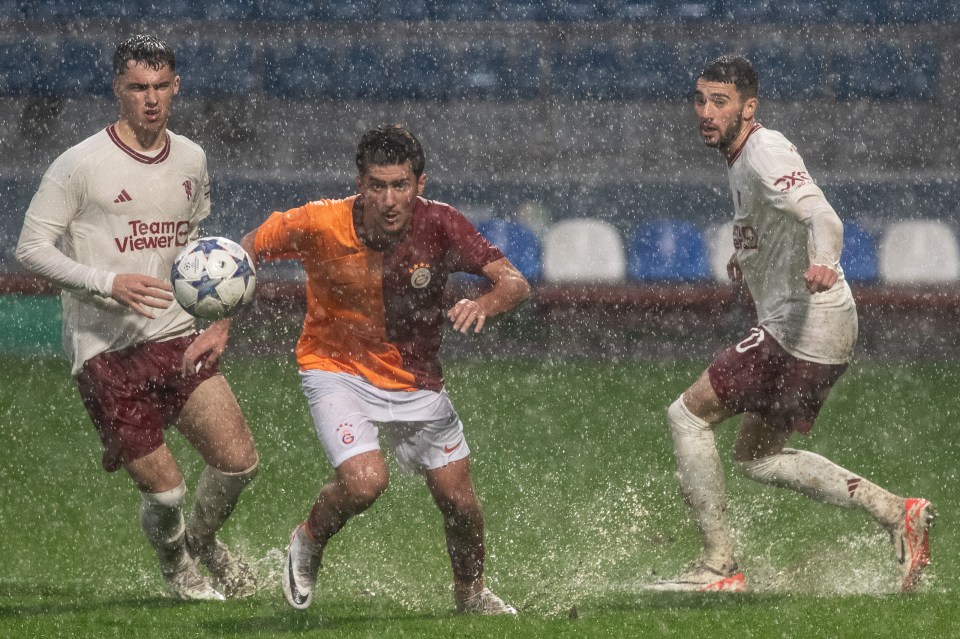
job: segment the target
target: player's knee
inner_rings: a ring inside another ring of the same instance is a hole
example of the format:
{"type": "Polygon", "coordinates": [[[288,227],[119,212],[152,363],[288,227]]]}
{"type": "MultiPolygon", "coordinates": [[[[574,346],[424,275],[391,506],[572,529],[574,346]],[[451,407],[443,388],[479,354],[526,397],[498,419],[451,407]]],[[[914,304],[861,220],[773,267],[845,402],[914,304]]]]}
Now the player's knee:
{"type": "Polygon", "coordinates": [[[346,498],[356,509],[364,509],[372,505],[387,489],[389,485],[389,476],[385,473],[370,473],[360,476],[353,476],[341,479],[340,484],[346,498]]]}
{"type": "Polygon", "coordinates": [[[675,434],[696,434],[712,429],[709,423],[693,414],[686,406],[681,394],[669,407],[667,411],[668,420],[671,431],[675,434]]]}
{"type": "Polygon", "coordinates": [[[143,507],[148,509],[157,507],[169,509],[178,509],[182,506],[186,493],[186,487],[183,481],[173,489],[158,493],[140,492],[143,507]]]}
{"type": "Polygon", "coordinates": [[[254,448],[250,453],[228,465],[223,468],[215,468],[215,470],[223,476],[244,484],[249,484],[257,475],[259,468],[259,455],[254,448]]]}

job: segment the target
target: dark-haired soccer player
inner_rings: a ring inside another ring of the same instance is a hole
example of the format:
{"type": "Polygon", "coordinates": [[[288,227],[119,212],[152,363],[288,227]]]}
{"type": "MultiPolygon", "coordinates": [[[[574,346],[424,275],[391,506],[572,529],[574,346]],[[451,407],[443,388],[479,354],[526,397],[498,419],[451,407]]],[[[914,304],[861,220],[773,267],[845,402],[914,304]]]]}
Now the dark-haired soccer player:
{"type": "Polygon", "coordinates": [[[307,314],[296,350],[302,383],[319,439],[334,470],[333,478],[323,487],[307,519],[294,529],[282,575],[283,592],[291,607],[302,609],[310,605],[324,546],[351,518],[369,508],[388,486],[388,469],[378,441],[380,425],[404,470],[421,474],[443,516],[449,557],[453,566],[455,606],[462,612],[485,614],[516,614],[516,610],[485,587],[483,516],[471,481],[469,449],[460,420],[445,390],[438,354],[445,316],[459,332],[480,331],[488,318],[513,309],[529,296],[529,285],[516,268],[453,207],[422,198],[426,179],[422,146],[410,132],[394,124],[369,131],[361,138],[356,156],[358,194],[341,200],[319,200],[285,212],[274,212],[263,225],[245,237],[242,244],[254,258],[299,258],[307,272],[307,314]],[[445,311],[442,294],[449,274],[458,271],[485,275],[493,287],[475,299],[462,299],[445,311]]]}
{"type": "Polygon", "coordinates": [[[929,560],[928,531],[935,517],[932,505],[926,499],[904,499],[812,452],[785,447],[793,432],[809,433],[831,388],[846,369],[854,353],[858,327],[857,312],[840,264],[843,235],[842,222],[812,179],[795,147],[782,135],[757,123],[758,76],[747,59],[732,54],[708,63],[696,81],[694,104],[699,133],[707,146],[719,150],[726,161],[734,206],[733,253],[727,268],[732,279],[745,281],[757,307],[758,323],[743,340],[719,354],[697,381],[669,407],[668,414],[683,495],[702,536],[703,554],[687,574],[652,585],[656,590],[743,591],[747,580],[738,567],[726,514],[724,479],[714,439],[714,427],[734,415],[743,414],[734,453],[737,470],[754,481],[795,490],[815,500],[865,510],[892,536],[899,573],[899,587],[904,591],[913,590],[929,560]]]}
{"type": "Polygon", "coordinates": [[[228,321],[217,322],[198,334],[192,317],[172,301],[169,273],[180,247],[199,235],[199,223],[210,213],[210,190],[205,153],[195,143],[166,129],[179,84],[174,51],[154,36],[137,35],[119,44],[115,50],[113,86],[120,110],[117,121],[63,153],[48,169],[27,211],[16,253],[19,262],[63,288],[63,340],[81,396],[103,444],[103,468],[111,472],[124,467],[141,493],[140,521],[172,594],[181,599],[223,599],[220,589],[228,596],[246,596],[255,593],[255,575],[215,537],[257,471],[258,457],[252,436],[230,387],[218,370],[217,360],[227,344],[228,321]],[[164,438],[164,429],[174,423],[208,463],[198,482],[193,514],[185,526],[182,509],[187,487],[164,438]],[[214,575],[214,585],[197,569],[196,558],[214,575]]]}

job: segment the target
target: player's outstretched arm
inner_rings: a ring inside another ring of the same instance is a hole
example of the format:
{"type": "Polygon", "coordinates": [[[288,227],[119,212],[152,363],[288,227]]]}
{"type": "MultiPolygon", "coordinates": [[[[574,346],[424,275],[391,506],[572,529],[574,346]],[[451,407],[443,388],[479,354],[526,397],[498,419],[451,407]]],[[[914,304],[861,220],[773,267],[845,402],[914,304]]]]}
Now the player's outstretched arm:
{"type": "Polygon", "coordinates": [[[140,315],[155,320],[155,315],[149,309],[166,309],[173,300],[171,283],[144,274],[128,273],[117,274],[114,278],[110,296],[119,303],[129,308],[140,315]]]}
{"type": "Polygon", "coordinates": [[[483,329],[487,317],[491,317],[515,308],[530,296],[530,286],[526,279],[507,258],[502,258],[486,265],[483,269],[483,273],[493,284],[492,289],[475,300],[461,299],[446,314],[452,322],[454,330],[465,333],[473,326],[475,334],[483,329]]]}

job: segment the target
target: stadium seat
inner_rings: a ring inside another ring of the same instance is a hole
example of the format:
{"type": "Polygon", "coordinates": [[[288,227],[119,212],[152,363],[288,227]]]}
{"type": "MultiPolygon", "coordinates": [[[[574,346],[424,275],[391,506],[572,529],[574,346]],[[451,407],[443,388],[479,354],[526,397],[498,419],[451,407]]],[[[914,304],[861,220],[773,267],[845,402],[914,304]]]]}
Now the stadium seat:
{"type": "Polygon", "coordinates": [[[506,57],[507,53],[503,46],[472,45],[457,56],[452,69],[450,95],[454,98],[483,99],[496,99],[505,97],[505,87],[508,78],[506,57]]]}
{"type": "Polygon", "coordinates": [[[529,281],[534,282],[540,279],[541,273],[541,255],[540,242],[534,233],[521,223],[511,220],[496,219],[477,223],[477,230],[487,239],[499,248],[505,255],[529,281]]]}
{"type": "Polygon", "coordinates": [[[846,221],[844,225],[844,232],[843,249],[841,255],[841,263],[846,281],[868,283],[877,281],[879,277],[879,272],[876,247],[872,236],[861,226],[854,222],[846,221]]]}
{"type": "Polygon", "coordinates": [[[387,86],[386,97],[390,99],[421,99],[442,100],[448,98],[450,91],[450,66],[447,60],[447,52],[442,46],[434,44],[421,44],[406,48],[401,56],[389,56],[383,61],[387,66],[387,86]]]}
{"type": "Polygon", "coordinates": [[[207,20],[222,20],[243,21],[252,19],[258,15],[257,0],[204,0],[204,14],[207,20]]]}
{"type": "Polygon", "coordinates": [[[573,218],[561,221],[548,228],[543,241],[543,277],[546,282],[613,283],[622,282],[625,275],[625,255],[621,235],[613,225],[603,220],[586,218],[573,218]]]}
{"type": "Polygon", "coordinates": [[[911,47],[911,52],[903,59],[904,69],[900,76],[899,96],[901,99],[924,100],[932,99],[936,97],[940,64],[940,54],[938,48],[932,43],[923,43],[911,47]]]}
{"type": "Polygon", "coordinates": [[[29,40],[19,40],[0,43],[0,95],[13,97],[29,95],[36,90],[42,63],[41,49],[39,43],[29,40]]]}
{"type": "Polygon", "coordinates": [[[729,284],[730,280],[726,268],[729,261],[734,252],[733,237],[733,223],[725,223],[711,227],[704,232],[707,245],[710,271],[715,281],[720,283],[729,284]]]}
{"type": "Polygon", "coordinates": [[[954,283],[960,280],[960,247],[953,229],[943,221],[931,219],[919,219],[894,222],[886,227],[878,248],[880,278],[883,282],[891,284],[937,284],[954,283]]]}
{"type": "Polygon", "coordinates": [[[493,6],[493,17],[500,20],[509,21],[526,21],[543,22],[551,19],[551,2],[547,0],[498,0],[493,6]]]}
{"type": "Polygon", "coordinates": [[[430,11],[427,0],[405,0],[402,2],[381,2],[376,13],[376,19],[385,22],[393,21],[418,22],[427,20],[430,16],[430,11]]]}
{"type": "Polygon", "coordinates": [[[299,42],[291,48],[272,48],[267,50],[264,61],[263,88],[268,96],[281,98],[308,99],[338,97],[340,86],[339,69],[337,63],[339,57],[335,49],[320,44],[299,42]]]}
{"type": "Polygon", "coordinates": [[[658,41],[638,44],[626,53],[620,88],[625,98],[643,100],[668,100],[679,99],[690,94],[685,72],[680,69],[676,43],[658,41]]]}
{"type": "Polygon", "coordinates": [[[791,49],[779,44],[760,44],[748,49],[747,56],[756,67],[763,95],[770,99],[787,100],[806,99],[820,97],[823,92],[823,59],[818,50],[812,47],[803,47],[799,49],[791,49]]]}
{"type": "Polygon", "coordinates": [[[236,95],[247,95],[255,89],[258,79],[253,69],[253,46],[244,42],[228,43],[219,46],[212,43],[190,43],[182,47],[177,56],[178,70],[181,76],[181,90],[186,96],[217,97],[236,95]]]}
{"type": "Polygon", "coordinates": [[[642,223],[638,226],[629,245],[627,256],[627,271],[630,278],[640,281],[690,282],[708,279],[711,275],[706,245],[703,236],[698,228],[689,222],[670,220],[656,220],[642,223]]]}
{"type": "Polygon", "coordinates": [[[431,18],[439,21],[484,21],[491,17],[493,0],[433,0],[431,8],[431,18]]]}
{"type": "Polygon", "coordinates": [[[623,76],[621,66],[615,49],[608,45],[592,45],[571,49],[562,47],[555,52],[551,76],[551,91],[554,96],[563,99],[611,99],[620,97],[619,79],[623,76]]]}
{"type": "Polygon", "coordinates": [[[104,49],[97,45],[80,42],[66,42],[49,58],[40,73],[38,89],[42,95],[64,97],[73,97],[87,95],[107,95],[111,89],[110,57],[112,52],[104,49]]]}
{"type": "Polygon", "coordinates": [[[383,98],[387,88],[387,78],[388,70],[382,47],[370,44],[358,44],[351,47],[347,59],[347,67],[343,70],[342,81],[350,93],[350,97],[361,98],[383,98]]]}

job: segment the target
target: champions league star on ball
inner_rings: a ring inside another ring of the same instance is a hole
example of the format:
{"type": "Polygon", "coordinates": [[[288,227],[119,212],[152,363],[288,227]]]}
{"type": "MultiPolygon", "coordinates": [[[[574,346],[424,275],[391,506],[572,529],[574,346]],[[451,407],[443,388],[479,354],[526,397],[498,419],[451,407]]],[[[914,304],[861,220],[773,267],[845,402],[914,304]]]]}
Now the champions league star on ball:
{"type": "Polygon", "coordinates": [[[222,237],[203,237],[188,243],[174,261],[171,276],[175,299],[190,314],[204,320],[216,320],[233,315],[252,299],[256,281],[255,268],[246,252],[239,244],[222,237]]]}

